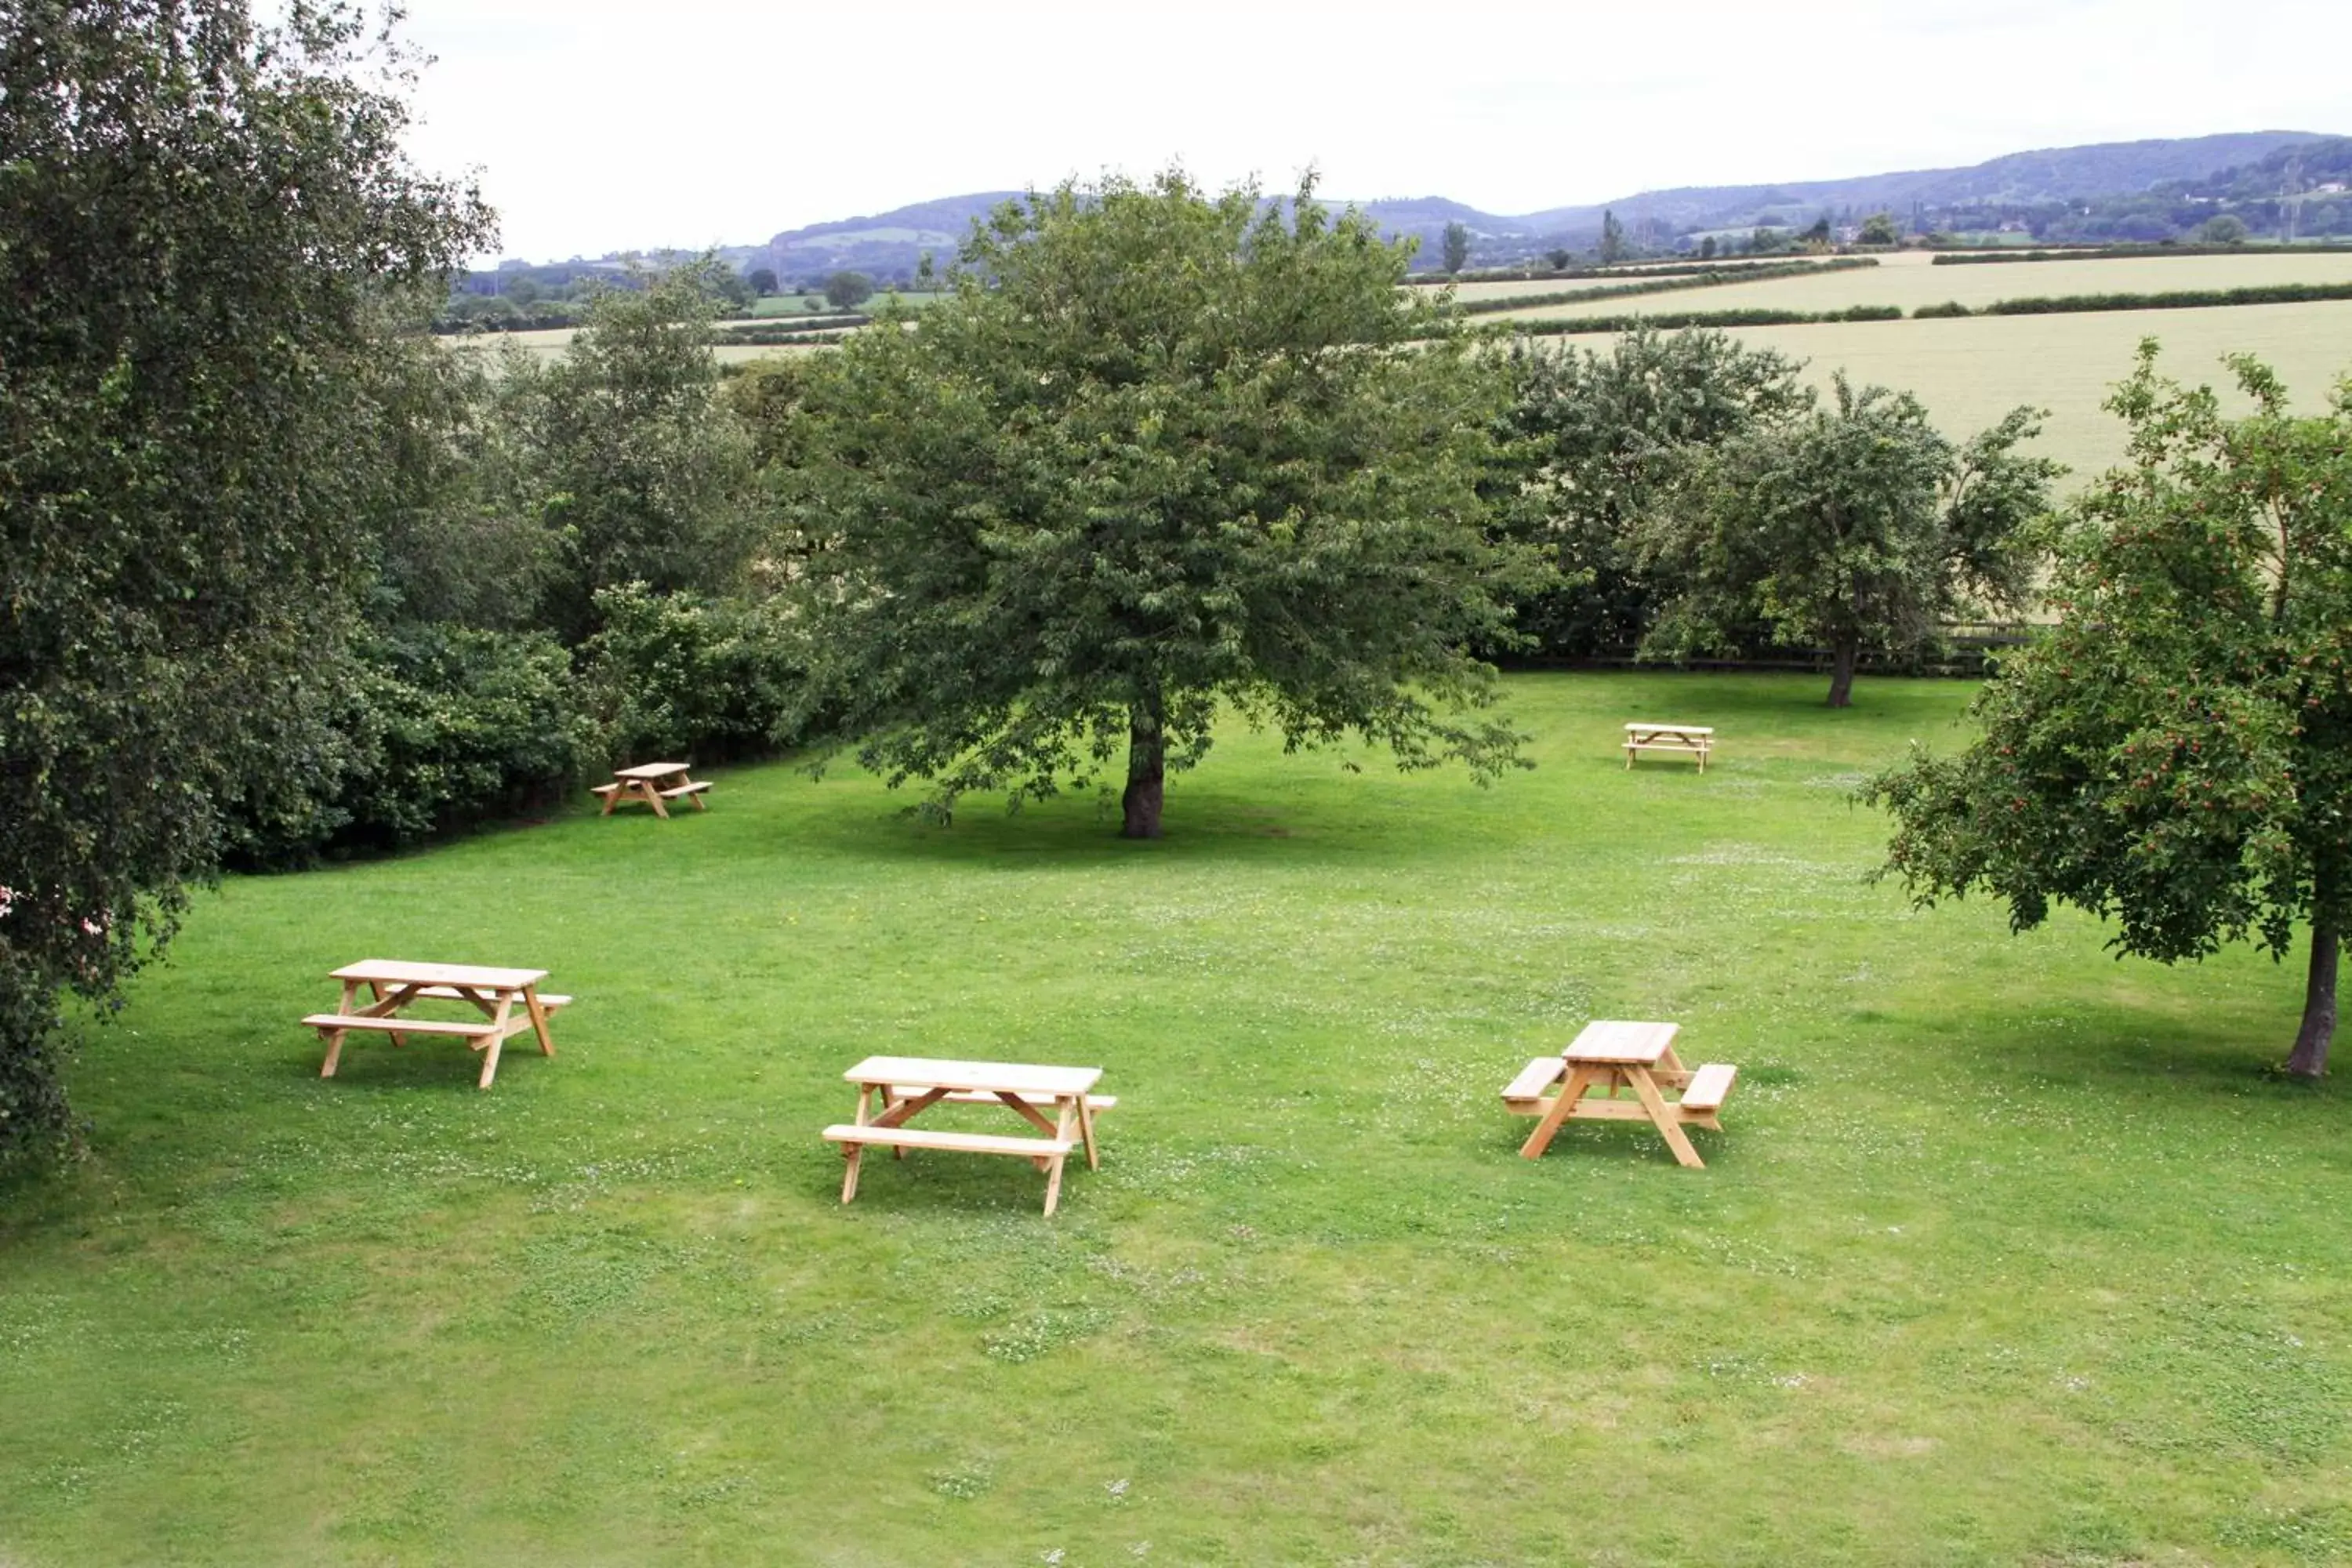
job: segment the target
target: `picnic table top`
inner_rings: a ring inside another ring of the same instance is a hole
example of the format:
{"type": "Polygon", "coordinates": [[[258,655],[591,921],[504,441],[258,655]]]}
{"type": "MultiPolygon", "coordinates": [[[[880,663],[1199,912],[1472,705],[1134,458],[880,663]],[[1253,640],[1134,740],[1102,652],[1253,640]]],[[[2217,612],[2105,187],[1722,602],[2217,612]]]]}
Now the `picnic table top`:
{"type": "Polygon", "coordinates": [[[1086,1094],[1101,1078],[1102,1068],[878,1056],[866,1058],[843,1074],[845,1080],[861,1085],[907,1086],[923,1089],[998,1090],[1049,1097],[1086,1094]]]}
{"type": "Polygon", "coordinates": [[[1688,735],[1710,735],[1714,732],[1711,726],[1654,721],[1629,721],[1623,726],[1626,731],[1631,731],[1675,733],[1688,735]]]}
{"type": "Polygon", "coordinates": [[[546,978],[545,970],[446,964],[371,958],[333,971],[331,977],[338,980],[406,984],[445,985],[497,990],[522,990],[546,978]]]}
{"type": "Polygon", "coordinates": [[[1562,1055],[1570,1062],[1654,1065],[1669,1050],[1679,1030],[1678,1023],[1598,1020],[1588,1024],[1562,1055]]]}
{"type": "Polygon", "coordinates": [[[655,780],[673,774],[689,772],[689,763],[670,762],[654,762],[614,770],[614,776],[621,779],[655,780]]]}

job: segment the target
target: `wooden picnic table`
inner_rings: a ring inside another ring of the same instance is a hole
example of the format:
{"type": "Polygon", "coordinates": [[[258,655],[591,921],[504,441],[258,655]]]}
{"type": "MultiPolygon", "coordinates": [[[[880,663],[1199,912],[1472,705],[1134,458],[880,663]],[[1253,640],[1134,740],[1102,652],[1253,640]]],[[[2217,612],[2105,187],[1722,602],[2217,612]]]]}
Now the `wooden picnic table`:
{"type": "Polygon", "coordinates": [[[1680,1026],[1674,1023],[1601,1020],[1591,1022],[1559,1056],[1533,1058],[1502,1094],[1508,1110],[1538,1116],[1538,1124],[1519,1150],[1526,1159],[1539,1158],[1566,1121],[1647,1121],[1653,1124],[1682,1166],[1700,1168],[1703,1163],[1683,1129],[1690,1125],[1721,1131],[1717,1113],[1737,1075],[1736,1066],[1707,1063],[1695,1071],[1685,1068],[1673,1048],[1680,1026]],[[1622,1088],[1634,1096],[1633,1102],[1614,1098],[1622,1088]],[[1676,1101],[1666,1100],[1664,1088],[1681,1091],[1676,1101]],[[1557,1095],[1544,1092],[1565,1077],[1557,1095]]]}
{"type": "Polygon", "coordinates": [[[1633,767],[1637,752],[1645,750],[1676,752],[1696,755],[1699,772],[1703,774],[1711,748],[1714,730],[1708,726],[1654,721],[1628,721],[1624,726],[1624,748],[1628,771],[1633,767]]]}
{"type": "Polygon", "coordinates": [[[464,1038],[471,1049],[486,1053],[478,1086],[487,1090],[494,1079],[504,1041],[527,1031],[535,1034],[543,1056],[555,1054],[547,1024],[551,1014],[570,1003],[570,996],[541,994],[537,988],[547,973],[544,970],[446,964],[371,958],[331,972],[344,986],[337,1012],[307,1016],[302,1023],[318,1030],[328,1047],[320,1076],[334,1077],[346,1035],[360,1031],[383,1033],[398,1047],[411,1035],[464,1038]],[[486,1021],[448,1021],[400,1016],[403,1009],[420,1000],[469,1003],[486,1021]]]}
{"type": "Polygon", "coordinates": [[[1088,1168],[1099,1168],[1093,1117],[1116,1106],[1116,1098],[1093,1094],[1101,1068],[877,1056],[863,1059],[843,1075],[859,1089],[855,1121],[825,1128],[823,1137],[842,1145],[846,1163],[841,1202],[849,1203],[856,1194],[863,1150],[870,1144],[887,1145],[899,1159],[910,1149],[932,1149],[1028,1157],[1047,1177],[1044,1213],[1049,1217],[1056,1209],[1065,1159],[1073,1149],[1083,1145],[1088,1168]],[[911,1128],[907,1121],[941,1102],[1003,1104],[1040,1131],[1044,1136],[1012,1136],[911,1128]]]}
{"type": "Polygon", "coordinates": [[[592,792],[604,798],[601,815],[609,816],[616,805],[625,800],[638,800],[651,806],[655,813],[666,820],[669,814],[664,802],[682,798],[690,800],[698,811],[707,809],[701,795],[711,788],[709,783],[693,781],[689,776],[689,763],[670,762],[656,762],[614,770],[614,783],[592,786],[592,792]]]}

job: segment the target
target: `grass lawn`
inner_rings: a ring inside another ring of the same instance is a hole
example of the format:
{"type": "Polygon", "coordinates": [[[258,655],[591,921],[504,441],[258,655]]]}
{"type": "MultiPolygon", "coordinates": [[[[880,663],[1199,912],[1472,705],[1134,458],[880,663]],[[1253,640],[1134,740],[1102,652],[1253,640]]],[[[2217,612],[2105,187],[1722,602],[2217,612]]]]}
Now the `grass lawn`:
{"type": "Polygon", "coordinates": [[[1565,675],[1515,678],[1507,697],[1542,765],[1483,792],[1455,774],[1359,776],[1238,731],[1171,789],[1165,842],[1123,845],[1091,799],[926,826],[856,773],[720,769],[708,815],[565,816],[384,863],[227,884],[80,1056],[73,1084],[96,1152],[67,1174],[0,1190],[0,1563],[2321,1563],[2352,1552],[2352,1100],[2270,1077],[2293,1032],[2301,973],[2242,952],[2180,972],[2108,958],[2084,920],[2014,939],[1993,906],[1919,912],[1865,878],[1884,833],[1848,791],[1914,736],[1953,744],[1964,686],[1864,679],[1853,711],[1831,713],[1819,679],[1565,675]],[[967,1156],[870,1158],[854,1206],[818,1130],[851,1110],[842,1068],[880,1049],[1102,1065],[1104,1169],[1073,1169],[1054,1221],[1025,1163],[967,1156]],[[1742,1066],[1704,1171],[1682,1171],[1644,1129],[1573,1125],[1534,1163],[1496,1091],[1591,1016],[1679,1019],[1687,1058],[1742,1066]],[[544,966],[569,994],[551,1062],[516,1044],[488,1095],[456,1045],[354,1039],[331,1082],[298,1017],[334,1000],[327,969],[366,955],[544,966]],[[1635,716],[1716,724],[1716,762],[1621,763],[1617,728],[1635,716]]]}

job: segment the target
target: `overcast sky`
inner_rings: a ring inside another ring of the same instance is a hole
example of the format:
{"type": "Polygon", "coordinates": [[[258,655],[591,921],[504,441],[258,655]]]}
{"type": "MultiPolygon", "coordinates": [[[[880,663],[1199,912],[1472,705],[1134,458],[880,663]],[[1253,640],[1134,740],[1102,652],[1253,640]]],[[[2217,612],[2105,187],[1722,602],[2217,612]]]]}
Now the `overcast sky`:
{"type": "Polygon", "coordinates": [[[778,231],[939,196],[1182,164],[1213,186],[1254,176],[1282,188],[1311,163],[1336,199],[1441,195],[1506,215],[1672,186],[1811,179],[1969,163],[2025,148],[2267,128],[2352,132],[2352,5],[2343,0],[1811,0],[1515,5],[1479,0],[1336,4],[897,0],[877,7],[725,0],[411,0],[404,37],[436,58],[421,81],[415,153],[437,174],[476,169],[503,223],[499,255],[543,261],[625,248],[761,243],[778,231]]]}

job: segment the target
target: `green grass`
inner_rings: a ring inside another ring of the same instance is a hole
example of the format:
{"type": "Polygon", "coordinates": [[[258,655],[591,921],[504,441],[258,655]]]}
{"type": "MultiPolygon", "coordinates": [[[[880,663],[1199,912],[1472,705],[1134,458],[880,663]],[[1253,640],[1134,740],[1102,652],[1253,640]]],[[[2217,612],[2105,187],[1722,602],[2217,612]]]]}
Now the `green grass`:
{"type": "Polygon", "coordinates": [[[1087,799],[928,827],[856,774],[722,769],[707,816],[564,817],[386,862],[226,886],[114,1024],[91,1029],[73,1080],[96,1152],[64,1176],[0,1188],[0,1560],[8,1563],[2330,1563],[2352,1551],[2352,1103],[2270,1077],[2294,1026],[2297,973],[2242,952],[2183,972],[2110,960],[2084,920],[2012,939],[1997,907],[1918,911],[1865,878],[1884,832],[1848,791],[1913,736],[1952,744],[1965,687],[1864,679],[1849,713],[1821,708],[1822,679],[1644,675],[1519,677],[1507,695],[1542,766],[1483,792],[1455,775],[1349,774],[1239,731],[1171,789],[1166,841],[1128,846],[1087,799]],[[1006,1159],[873,1159],[849,1208],[819,1129],[851,1108],[842,1068],[877,1049],[1103,1065],[1102,1171],[1072,1173],[1052,1223],[1034,1172],[1006,1159]],[[1694,1173],[1636,1129],[1577,1125],[1532,1164],[1496,1093],[1527,1058],[1603,1016],[1679,1019],[1689,1058],[1740,1063],[1743,1077],[1694,1173]],[[569,994],[553,1061],[517,1049],[487,1095],[455,1046],[354,1041],[332,1082],[296,1018],[333,1000],[327,969],[368,954],[542,965],[569,994]],[[1717,762],[1621,767],[1617,727],[1632,716],[1715,723],[1717,762]]]}

